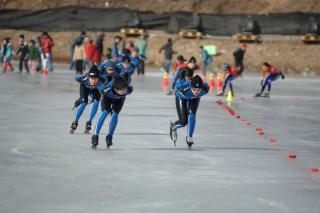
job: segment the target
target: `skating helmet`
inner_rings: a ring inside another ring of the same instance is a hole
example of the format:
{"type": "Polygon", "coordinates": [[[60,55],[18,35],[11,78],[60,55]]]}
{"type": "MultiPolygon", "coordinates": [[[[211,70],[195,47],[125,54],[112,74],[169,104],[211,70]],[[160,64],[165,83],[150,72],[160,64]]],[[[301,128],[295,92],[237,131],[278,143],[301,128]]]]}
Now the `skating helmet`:
{"type": "Polygon", "coordinates": [[[230,69],[230,65],[226,63],[225,62],[222,66],[222,70],[225,71],[230,69]]]}

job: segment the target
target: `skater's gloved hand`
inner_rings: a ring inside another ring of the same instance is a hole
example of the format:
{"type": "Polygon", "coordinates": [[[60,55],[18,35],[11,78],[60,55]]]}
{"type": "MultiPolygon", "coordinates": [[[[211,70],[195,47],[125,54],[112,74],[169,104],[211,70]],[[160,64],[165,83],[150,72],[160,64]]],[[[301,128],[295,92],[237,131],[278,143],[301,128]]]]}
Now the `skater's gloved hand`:
{"type": "Polygon", "coordinates": [[[106,95],[110,93],[111,92],[111,88],[109,87],[107,88],[106,88],[103,90],[101,90],[101,94],[104,95],[106,95]]]}
{"type": "Polygon", "coordinates": [[[263,82],[265,81],[261,80],[260,85],[263,86],[263,82]]]}
{"type": "Polygon", "coordinates": [[[283,75],[280,77],[283,79],[285,79],[285,76],[283,75]]]}

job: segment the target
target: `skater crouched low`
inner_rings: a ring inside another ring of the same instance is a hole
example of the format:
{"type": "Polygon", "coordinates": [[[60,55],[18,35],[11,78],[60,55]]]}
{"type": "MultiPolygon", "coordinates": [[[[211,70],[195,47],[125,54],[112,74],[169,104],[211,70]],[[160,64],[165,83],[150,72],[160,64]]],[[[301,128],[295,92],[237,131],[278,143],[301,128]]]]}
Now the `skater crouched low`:
{"type": "Polygon", "coordinates": [[[101,102],[102,112],[99,116],[96,125],[95,129],[95,133],[92,137],[91,144],[92,142],[92,148],[95,149],[97,148],[99,137],[100,131],[106,118],[108,114],[111,114],[111,118],[109,126],[109,131],[106,137],[106,143],[108,148],[113,145],[112,140],[113,135],[115,131],[118,121],[118,116],[122,108],[125,101],[127,95],[131,94],[133,90],[133,86],[128,86],[128,82],[126,78],[121,76],[116,76],[113,80],[108,83],[104,84],[103,86],[99,87],[99,90],[103,96],[101,102]]]}
{"type": "Polygon", "coordinates": [[[269,97],[271,89],[271,83],[276,80],[281,76],[282,79],[286,78],[285,77],[283,73],[277,68],[266,62],[262,65],[262,73],[261,88],[262,86],[260,93],[258,93],[254,96],[259,97],[269,97]],[[263,93],[266,87],[268,91],[264,94],[263,93]],[[269,74],[266,79],[266,73],[270,73],[269,74]]]}
{"type": "Polygon", "coordinates": [[[176,83],[176,90],[175,94],[176,98],[176,108],[179,120],[173,123],[170,122],[170,137],[175,143],[177,139],[177,129],[188,125],[188,133],[186,139],[189,148],[191,148],[193,141],[192,137],[195,128],[196,120],[196,114],[200,101],[200,97],[207,94],[209,90],[209,87],[207,83],[204,83],[199,75],[195,75],[197,76],[192,77],[190,81],[183,80],[176,83]]]}
{"type": "Polygon", "coordinates": [[[97,66],[93,65],[87,74],[75,77],[75,80],[80,83],[80,101],[77,107],[77,109],[75,113],[75,119],[72,123],[70,132],[72,135],[77,128],[79,120],[88,103],[88,97],[91,96],[93,100],[93,104],[90,113],[88,121],[86,123],[85,133],[89,133],[91,129],[91,123],[97,111],[101,95],[100,94],[98,90],[99,86],[103,85],[104,81],[104,79],[99,78],[99,72],[97,66]]]}

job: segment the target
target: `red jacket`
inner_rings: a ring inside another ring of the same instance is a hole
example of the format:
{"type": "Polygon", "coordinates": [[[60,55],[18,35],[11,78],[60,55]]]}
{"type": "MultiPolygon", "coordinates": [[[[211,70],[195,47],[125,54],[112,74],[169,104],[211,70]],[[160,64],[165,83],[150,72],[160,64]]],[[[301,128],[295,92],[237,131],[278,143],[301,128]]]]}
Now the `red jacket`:
{"type": "Polygon", "coordinates": [[[40,44],[43,52],[46,53],[52,53],[52,47],[54,46],[54,42],[52,38],[46,37],[48,38],[42,37],[40,40],[40,44]]]}
{"type": "Polygon", "coordinates": [[[100,63],[101,59],[101,55],[100,55],[98,50],[95,44],[88,44],[86,52],[87,56],[87,58],[88,60],[93,62],[100,63]]]}

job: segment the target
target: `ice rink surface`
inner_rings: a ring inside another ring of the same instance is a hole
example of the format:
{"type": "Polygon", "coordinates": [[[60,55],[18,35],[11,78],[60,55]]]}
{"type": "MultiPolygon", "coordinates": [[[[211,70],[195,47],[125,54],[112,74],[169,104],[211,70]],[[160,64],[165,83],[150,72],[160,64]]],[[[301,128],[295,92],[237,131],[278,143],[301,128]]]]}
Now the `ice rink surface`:
{"type": "Polygon", "coordinates": [[[201,212],[246,213],[250,212],[269,213],[287,212],[294,213],[320,213],[320,173],[313,173],[309,170],[313,167],[320,167],[320,79],[289,76],[284,80],[274,82],[270,99],[263,98],[255,100],[252,96],[260,89],[260,77],[256,75],[247,75],[235,81],[235,97],[229,105],[237,115],[231,116],[228,110],[215,102],[222,98],[210,94],[202,98],[197,115],[197,122],[194,138],[195,143],[192,150],[188,150],[185,142],[186,128],[179,130],[177,146],[175,148],[169,137],[169,121],[177,119],[173,96],[165,96],[161,89],[161,76],[159,71],[147,72],[145,79],[133,78],[134,93],[127,98],[121,114],[111,150],[106,150],[105,140],[109,119],[105,122],[99,142],[98,150],[92,150],[90,145],[91,135],[85,135],[83,132],[91,105],[88,104],[75,135],[69,135],[70,124],[74,119],[74,112],[70,110],[78,94],[79,86],[73,79],[75,75],[63,67],[56,67],[55,74],[49,74],[45,79],[40,73],[34,76],[23,73],[0,74],[0,135],[0,212],[7,213],[44,213],[48,212],[85,213],[105,212],[116,213],[151,213],[155,212],[176,213],[188,213],[201,212]],[[265,135],[259,135],[255,128],[261,128],[265,135]],[[288,154],[295,154],[297,159],[288,158],[288,154]],[[270,138],[274,138],[276,142],[270,143],[270,138]]]}

